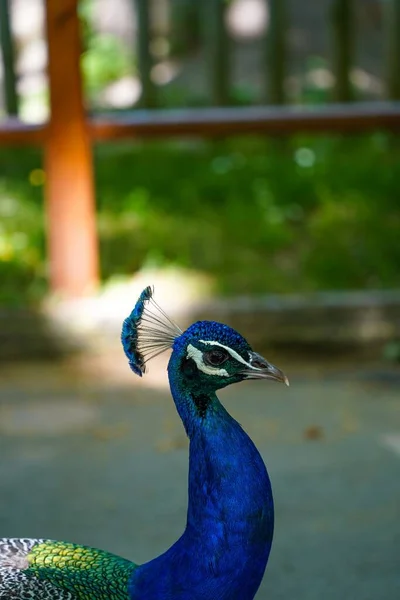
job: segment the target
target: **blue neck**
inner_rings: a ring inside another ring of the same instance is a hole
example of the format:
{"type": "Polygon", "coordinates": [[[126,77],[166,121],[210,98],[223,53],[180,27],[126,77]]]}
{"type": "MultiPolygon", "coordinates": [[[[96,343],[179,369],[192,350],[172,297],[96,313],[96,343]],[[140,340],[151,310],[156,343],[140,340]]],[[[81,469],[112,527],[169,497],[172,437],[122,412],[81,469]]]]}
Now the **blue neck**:
{"type": "Polygon", "coordinates": [[[171,360],[169,371],[171,390],[177,408],[190,439],[189,464],[189,498],[186,529],[180,539],[162,555],[137,569],[130,588],[132,598],[143,600],[159,600],[172,597],[176,600],[193,600],[198,598],[204,600],[252,600],[259,586],[267,563],[272,541],[274,519],[271,486],[265,466],[254,444],[236,421],[226,412],[214,393],[207,394],[208,403],[205,413],[200,416],[192,393],[187,391],[183,382],[175,376],[176,371],[171,360]]]}

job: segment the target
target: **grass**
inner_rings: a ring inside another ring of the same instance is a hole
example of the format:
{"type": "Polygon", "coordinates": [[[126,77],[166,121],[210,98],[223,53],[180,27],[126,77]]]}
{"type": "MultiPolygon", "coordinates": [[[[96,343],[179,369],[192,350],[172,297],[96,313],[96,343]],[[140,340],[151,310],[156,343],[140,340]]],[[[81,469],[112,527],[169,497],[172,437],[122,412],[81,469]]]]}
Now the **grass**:
{"type": "MultiPolygon", "coordinates": [[[[287,140],[255,138],[243,138],[212,142],[191,141],[134,143],[103,145],[95,149],[96,178],[102,271],[104,281],[115,275],[130,275],[142,266],[174,264],[206,272],[212,276],[220,293],[227,294],[310,291],[324,289],[390,288],[400,286],[400,184],[400,147],[395,137],[384,133],[358,137],[330,136],[297,136],[287,140]]],[[[41,162],[40,152],[32,150],[2,150],[0,157],[0,304],[22,304],[38,302],[46,291],[46,270],[41,162]]]]}

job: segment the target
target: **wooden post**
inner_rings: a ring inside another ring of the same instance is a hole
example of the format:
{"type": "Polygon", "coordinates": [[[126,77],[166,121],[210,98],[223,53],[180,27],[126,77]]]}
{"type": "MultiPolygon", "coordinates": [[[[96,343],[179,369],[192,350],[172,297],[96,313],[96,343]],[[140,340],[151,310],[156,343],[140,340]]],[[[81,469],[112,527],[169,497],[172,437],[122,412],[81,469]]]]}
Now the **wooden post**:
{"type": "Polygon", "coordinates": [[[135,0],[137,15],[137,49],[138,61],[142,90],[140,105],[145,108],[153,108],[157,105],[156,98],[156,91],[155,86],[151,78],[151,71],[153,64],[153,59],[150,50],[151,27],[150,12],[150,8],[149,4],[151,0],[135,0]]]}
{"type": "Polygon", "coordinates": [[[47,218],[51,290],[63,296],[72,297],[82,296],[93,291],[98,281],[98,256],[93,172],[90,142],[83,101],[80,67],[80,47],[79,24],[77,12],[77,0],[46,0],[49,61],[48,67],[50,94],[51,114],[45,150],[47,218]]]}
{"type": "Polygon", "coordinates": [[[201,41],[201,4],[192,0],[176,0],[171,3],[171,29],[170,34],[172,55],[184,56],[198,48],[201,41]]]}
{"type": "Polygon", "coordinates": [[[353,97],[350,79],[350,72],[353,60],[353,45],[355,33],[354,27],[353,8],[353,0],[333,0],[332,11],[333,56],[333,70],[335,77],[334,96],[334,100],[340,102],[351,101],[353,97]]]}
{"type": "Polygon", "coordinates": [[[230,47],[229,38],[225,23],[225,14],[227,3],[225,0],[204,0],[203,9],[203,30],[205,45],[205,53],[211,88],[212,102],[214,106],[224,106],[229,104],[230,96],[229,92],[230,76],[230,47]]]}
{"type": "Polygon", "coordinates": [[[285,0],[270,0],[270,17],[269,28],[267,36],[267,62],[268,84],[268,91],[267,98],[269,103],[276,105],[283,104],[285,100],[284,84],[286,68],[286,11],[285,0]]]}
{"type": "Polygon", "coordinates": [[[387,95],[390,100],[400,100],[400,0],[387,0],[385,8],[385,30],[387,43],[386,46],[387,80],[387,95]]]}
{"type": "Polygon", "coordinates": [[[11,34],[10,19],[9,0],[0,0],[0,41],[3,60],[4,72],[5,96],[6,108],[8,115],[18,115],[18,99],[16,91],[16,80],[14,66],[14,47],[11,34]]]}

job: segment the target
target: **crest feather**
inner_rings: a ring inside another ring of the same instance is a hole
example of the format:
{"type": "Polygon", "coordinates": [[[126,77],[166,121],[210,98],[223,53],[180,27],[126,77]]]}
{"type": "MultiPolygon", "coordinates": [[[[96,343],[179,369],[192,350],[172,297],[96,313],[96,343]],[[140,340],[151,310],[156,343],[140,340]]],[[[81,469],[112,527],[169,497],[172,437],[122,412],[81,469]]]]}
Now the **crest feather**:
{"type": "Polygon", "coordinates": [[[129,361],[130,368],[138,375],[141,376],[145,373],[146,367],[146,363],[151,359],[172,347],[175,339],[182,334],[181,330],[168,316],[155,301],[153,297],[154,290],[149,285],[143,291],[129,317],[124,320],[121,337],[122,344],[126,355],[129,361]]]}

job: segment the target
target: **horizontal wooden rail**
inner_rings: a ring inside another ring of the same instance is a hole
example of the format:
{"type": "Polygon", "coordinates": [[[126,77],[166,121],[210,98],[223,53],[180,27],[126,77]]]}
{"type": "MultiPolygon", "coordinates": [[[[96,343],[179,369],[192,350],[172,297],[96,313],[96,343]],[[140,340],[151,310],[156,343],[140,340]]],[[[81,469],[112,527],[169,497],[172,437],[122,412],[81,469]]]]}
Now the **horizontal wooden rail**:
{"type": "Polygon", "coordinates": [[[136,137],[192,136],[213,137],[251,133],[256,134],[289,134],[302,131],[360,132],[377,129],[400,129],[400,103],[383,103],[340,105],[336,104],[318,108],[262,107],[240,108],[213,108],[159,111],[140,111],[110,116],[104,115],[93,118],[91,122],[91,134],[93,139],[97,141],[136,137]]]}
{"type": "MultiPolygon", "coordinates": [[[[139,110],[126,113],[96,116],[89,119],[89,130],[91,138],[95,142],[109,140],[136,138],[180,136],[215,137],[250,133],[268,135],[287,135],[298,132],[336,132],[357,133],[379,129],[400,130],[400,102],[364,103],[347,105],[333,104],[318,108],[294,107],[210,108],[180,110],[139,110]]],[[[43,144],[47,135],[47,125],[31,126],[15,119],[7,119],[0,123],[0,145],[43,144]]]]}
{"type": "Polygon", "coordinates": [[[0,146],[15,145],[43,145],[46,138],[47,128],[47,124],[39,125],[33,125],[25,123],[14,117],[10,117],[0,121],[0,146]]]}

